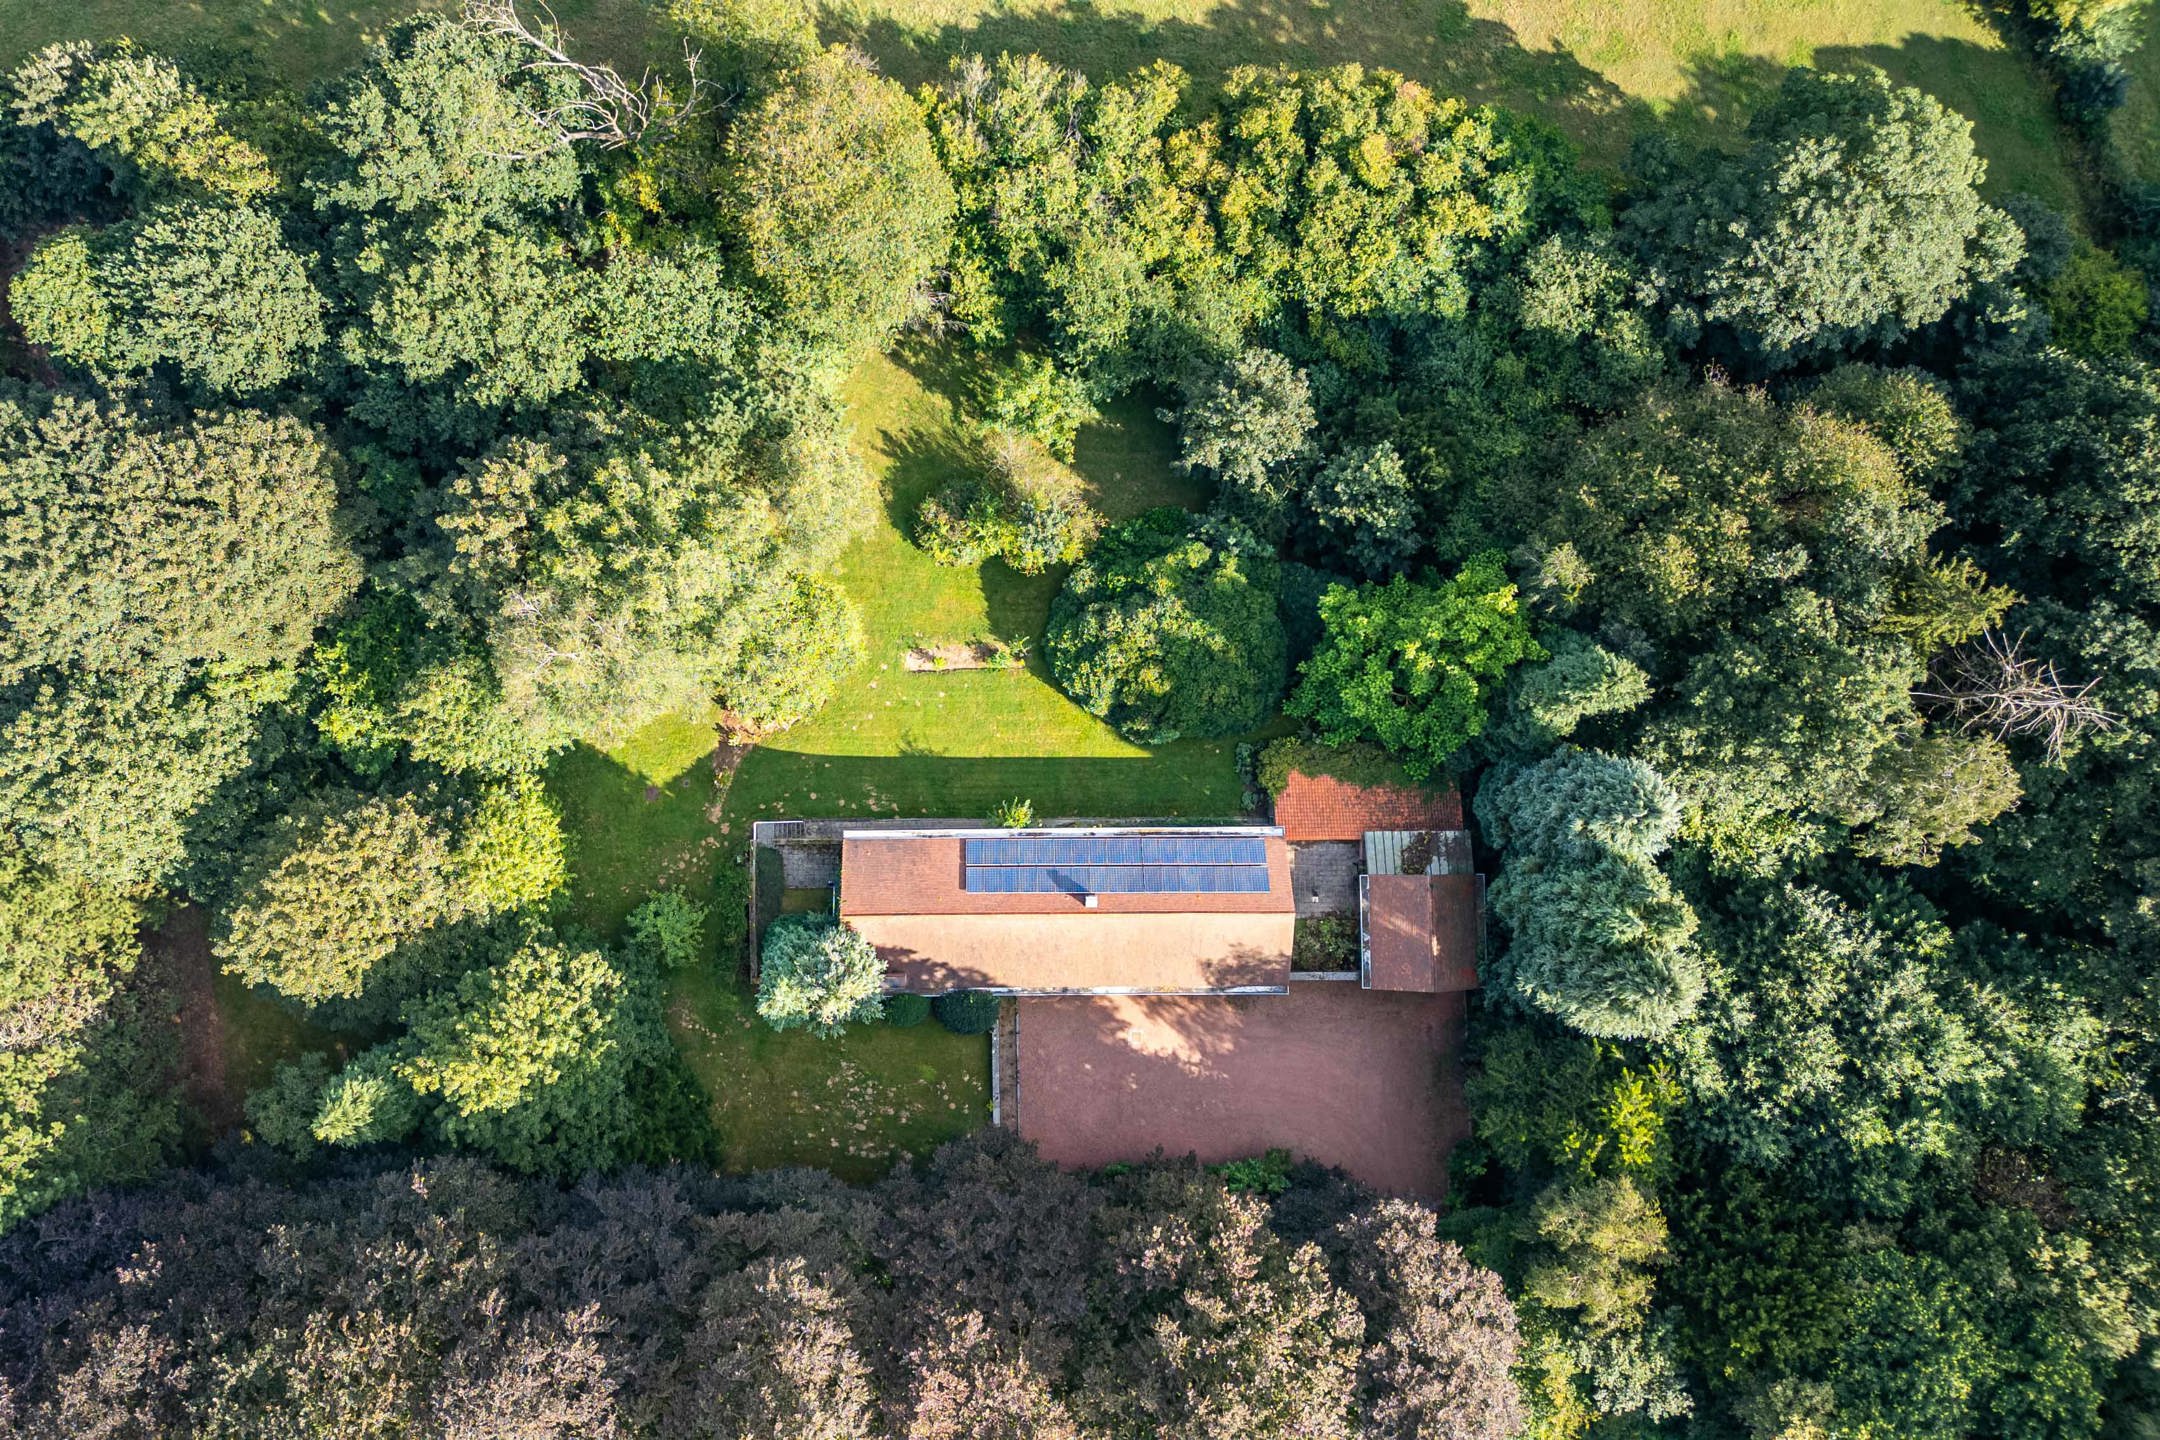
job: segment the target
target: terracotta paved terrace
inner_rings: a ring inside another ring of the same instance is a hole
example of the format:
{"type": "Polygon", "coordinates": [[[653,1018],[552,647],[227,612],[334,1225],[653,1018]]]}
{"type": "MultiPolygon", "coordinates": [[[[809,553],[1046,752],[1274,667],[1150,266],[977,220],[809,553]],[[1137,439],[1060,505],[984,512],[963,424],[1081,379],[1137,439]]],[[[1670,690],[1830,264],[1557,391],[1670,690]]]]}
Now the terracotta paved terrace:
{"type": "Polygon", "coordinates": [[[1213,1163],[1284,1147],[1297,1156],[1340,1167],[1381,1192],[1436,1199],[1446,1190],[1446,1153],[1469,1132],[1459,1073],[1464,996],[1373,993],[1343,982],[1297,982],[1282,996],[1029,998],[1018,1001],[1018,1126],[1048,1159],[1077,1167],[1144,1158],[1156,1149],[1213,1163]]]}

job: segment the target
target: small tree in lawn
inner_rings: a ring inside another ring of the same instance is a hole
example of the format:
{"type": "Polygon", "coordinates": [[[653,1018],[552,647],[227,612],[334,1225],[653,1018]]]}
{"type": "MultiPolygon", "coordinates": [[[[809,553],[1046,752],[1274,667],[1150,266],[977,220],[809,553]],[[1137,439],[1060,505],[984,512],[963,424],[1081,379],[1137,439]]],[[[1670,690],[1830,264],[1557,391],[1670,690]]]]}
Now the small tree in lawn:
{"type": "Polygon", "coordinates": [[[874,1021],[881,1013],[885,967],[871,943],[852,927],[816,917],[788,916],[775,921],[767,933],[762,954],[758,1011],[776,1030],[806,1028],[826,1039],[841,1034],[848,1023],[874,1021]]]}
{"type": "Polygon", "coordinates": [[[1483,730],[1492,700],[1504,675],[1519,662],[1548,658],[1533,638],[1499,551],[1474,556],[1450,581],[1414,583],[1399,576],[1384,586],[1331,587],[1320,603],[1325,638],[1303,669],[1303,681],[1286,709],[1313,721],[1330,745],[1373,739],[1397,755],[1413,778],[1427,778],[1483,730]]]}

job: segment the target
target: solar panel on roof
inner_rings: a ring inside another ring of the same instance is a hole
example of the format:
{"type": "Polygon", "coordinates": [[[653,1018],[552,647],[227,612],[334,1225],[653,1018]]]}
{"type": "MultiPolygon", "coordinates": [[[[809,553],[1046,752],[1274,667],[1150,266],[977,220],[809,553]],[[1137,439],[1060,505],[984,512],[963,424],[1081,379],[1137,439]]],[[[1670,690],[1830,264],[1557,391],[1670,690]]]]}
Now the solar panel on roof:
{"type": "Polygon", "coordinates": [[[1263,866],[1268,862],[1264,838],[1235,836],[1170,837],[1166,836],[1068,837],[1032,836],[1015,838],[973,839],[965,841],[965,860],[969,866],[1115,865],[1207,864],[1263,866]]]}

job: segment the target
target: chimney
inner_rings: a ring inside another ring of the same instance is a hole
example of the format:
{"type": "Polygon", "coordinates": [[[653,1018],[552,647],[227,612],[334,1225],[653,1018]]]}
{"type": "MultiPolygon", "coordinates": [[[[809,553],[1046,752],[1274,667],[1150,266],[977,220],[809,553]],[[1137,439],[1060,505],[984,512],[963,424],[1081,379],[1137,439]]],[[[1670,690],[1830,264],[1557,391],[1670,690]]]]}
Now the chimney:
{"type": "Polygon", "coordinates": [[[1086,908],[1094,909],[1098,908],[1099,902],[1098,896],[1093,893],[1088,893],[1083,898],[1083,903],[1086,908]]]}

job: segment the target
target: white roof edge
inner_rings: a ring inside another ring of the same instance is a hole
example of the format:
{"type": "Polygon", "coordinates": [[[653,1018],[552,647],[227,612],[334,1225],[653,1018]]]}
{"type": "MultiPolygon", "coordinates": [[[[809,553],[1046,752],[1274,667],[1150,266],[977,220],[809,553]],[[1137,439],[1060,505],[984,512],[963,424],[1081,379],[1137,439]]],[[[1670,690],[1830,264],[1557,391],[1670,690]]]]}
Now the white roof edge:
{"type": "Polygon", "coordinates": [[[1060,827],[1052,828],[846,829],[841,832],[842,839],[868,839],[1081,838],[1163,835],[1194,836],[1206,835],[1278,838],[1284,834],[1281,826],[1196,826],[1150,825],[1143,826],[1060,827]]]}

